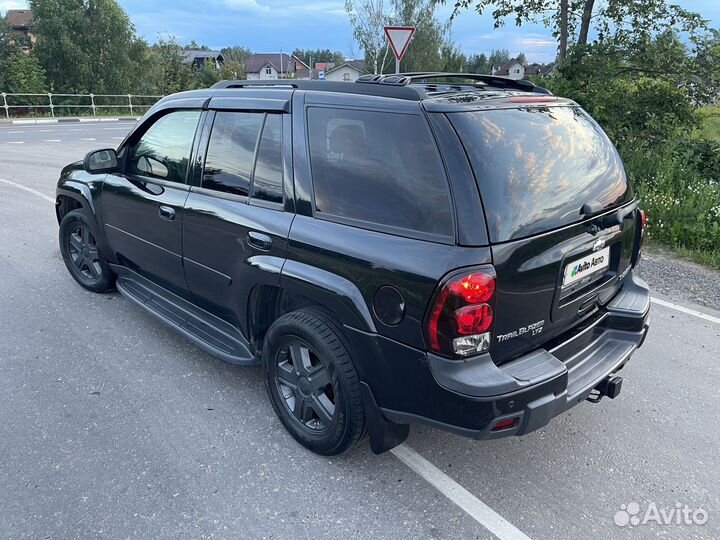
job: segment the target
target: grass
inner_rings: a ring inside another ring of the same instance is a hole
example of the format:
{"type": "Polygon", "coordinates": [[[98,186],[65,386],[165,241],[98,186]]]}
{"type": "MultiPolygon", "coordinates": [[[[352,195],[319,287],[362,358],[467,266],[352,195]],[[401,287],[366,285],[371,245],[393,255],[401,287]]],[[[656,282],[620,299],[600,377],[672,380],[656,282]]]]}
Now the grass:
{"type": "Polygon", "coordinates": [[[720,143],[720,104],[707,106],[702,109],[703,123],[695,132],[694,136],[700,139],[705,139],[714,141],[720,143]]]}
{"type": "Polygon", "coordinates": [[[707,108],[703,123],[691,139],[670,141],[662,145],[640,149],[629,147],[622,152],[627,172],[648,215],[647,240],[652,244],[670,247],[680,256],[720,270],[720,106],[707,108]]]}

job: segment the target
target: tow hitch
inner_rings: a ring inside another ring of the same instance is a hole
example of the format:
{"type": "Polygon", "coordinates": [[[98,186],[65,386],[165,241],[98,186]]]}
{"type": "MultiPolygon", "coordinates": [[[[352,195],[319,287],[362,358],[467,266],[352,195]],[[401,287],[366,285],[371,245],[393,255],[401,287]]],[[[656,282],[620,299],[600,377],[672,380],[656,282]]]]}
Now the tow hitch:
{"type": "Polygon", "coordinates": [[[604,396],[613,399],[619,395],[621,391],[623,379],[621,377],[610,375],[596,386],[588,397],[587,400],[593,403],[599,403],[604,396]]]}

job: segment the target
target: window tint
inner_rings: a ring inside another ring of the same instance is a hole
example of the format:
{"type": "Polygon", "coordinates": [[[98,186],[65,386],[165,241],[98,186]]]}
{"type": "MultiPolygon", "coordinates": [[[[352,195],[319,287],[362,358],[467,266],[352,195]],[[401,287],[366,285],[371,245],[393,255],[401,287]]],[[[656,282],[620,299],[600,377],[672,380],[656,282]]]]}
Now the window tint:
{"type": "Polygon", "coordinates": [[[279,203],[283,203],[283,193],[282,189],[283,181],[282,146],[282,116],[277,114],[267,114],[259,147],[253,182],[253,198],[279,203]]]}
{"type": "Polygon", "coordinates": [[[144,133],[140,139],[129,151],[128,168],[129,173],[181,183],[185,182],[194,137],[201,112],[198,110],[173,112],[161,117],[144,133]]]}
{"type": "Polygon", "coordinates": [[[310,108],[308,112],[311,160],[316,208],[318,215],[329,215],[389,227],[441,236],[446,238],[452,237],[453,229],[447,183],[439,154],[426,122],[422,116],[324,108],[310,108]]]}
{"type": "Polygon", "coordinates": [[[215,117],[206,158],[202,187],[236,195],[248,196],[249,192],[255,150],[264,115],[260,113],[248,113],[218,112],[215,117]]]}
{"type": "Polygon", "coordinates": [[[526,107],[517,109],[494,110],[448,114],[466,149],[479,184],[492,242],[499,242],[527,236],[580,221],[580,210],[585,203],[595,201],[604,209],[632,200],[633,195],[627,182],[622,163],[615,148],[598,125],[580,107],[526,107]]]}

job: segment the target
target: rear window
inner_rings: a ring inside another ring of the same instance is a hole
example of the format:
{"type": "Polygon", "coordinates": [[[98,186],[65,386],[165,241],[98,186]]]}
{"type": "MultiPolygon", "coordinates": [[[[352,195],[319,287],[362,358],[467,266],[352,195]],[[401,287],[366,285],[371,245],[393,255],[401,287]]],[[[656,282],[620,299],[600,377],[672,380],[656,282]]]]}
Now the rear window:
{"type": "Polygon", "coordinates": [[[453,224],[447,180],[437,147],[425,119],[418,115],[414,115],[315,107],[308,110],[309,139],[316,211],[317,216],[367,228],[405,236],[426,238],[430,240],[449,241],[453,235],[453,224]]]}
{"type": "Polygon", "coordinates": [[[500,242],[525,237],[580,221],[580,210],[585,203],[596,201],[603,208],[609,208],[631,200],[633,196],[627,181],[621,160],[615,148],[595,121],[579,107],[528,107],[524,108],[455,113],[448,114],[466,149],[479,184],[491,241],[500,242]]]}

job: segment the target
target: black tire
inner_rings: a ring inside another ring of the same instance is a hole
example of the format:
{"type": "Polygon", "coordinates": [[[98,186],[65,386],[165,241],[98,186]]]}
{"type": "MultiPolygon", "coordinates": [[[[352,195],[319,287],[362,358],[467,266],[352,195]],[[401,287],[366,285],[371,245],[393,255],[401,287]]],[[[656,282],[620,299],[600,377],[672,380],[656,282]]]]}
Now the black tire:
{"type": "Polygon", "coordinates": [[[59,241],[61,253],[66,266],[71,275],[81,286],[90,291],[100,293],[114,289],[115,276],[98,247],[92,232],[91,224],[84,210],[78,209],[67,213],[61,221],[59,231],[59,241]]]}
{"type": "Polygon", "coordinates": [[[359,378],[340,328],[326,313],[313,309],[302,309],[282,316],[271,327],[264,338],[263,357],[263,368],[266,386],[274,410],[287,431],[301,444],[315,453],[327,456],[340,454],[362,441],[365,431],[365,420],[359,378]],[[302,361],[292,360],[297,356],[302,361]]]}

